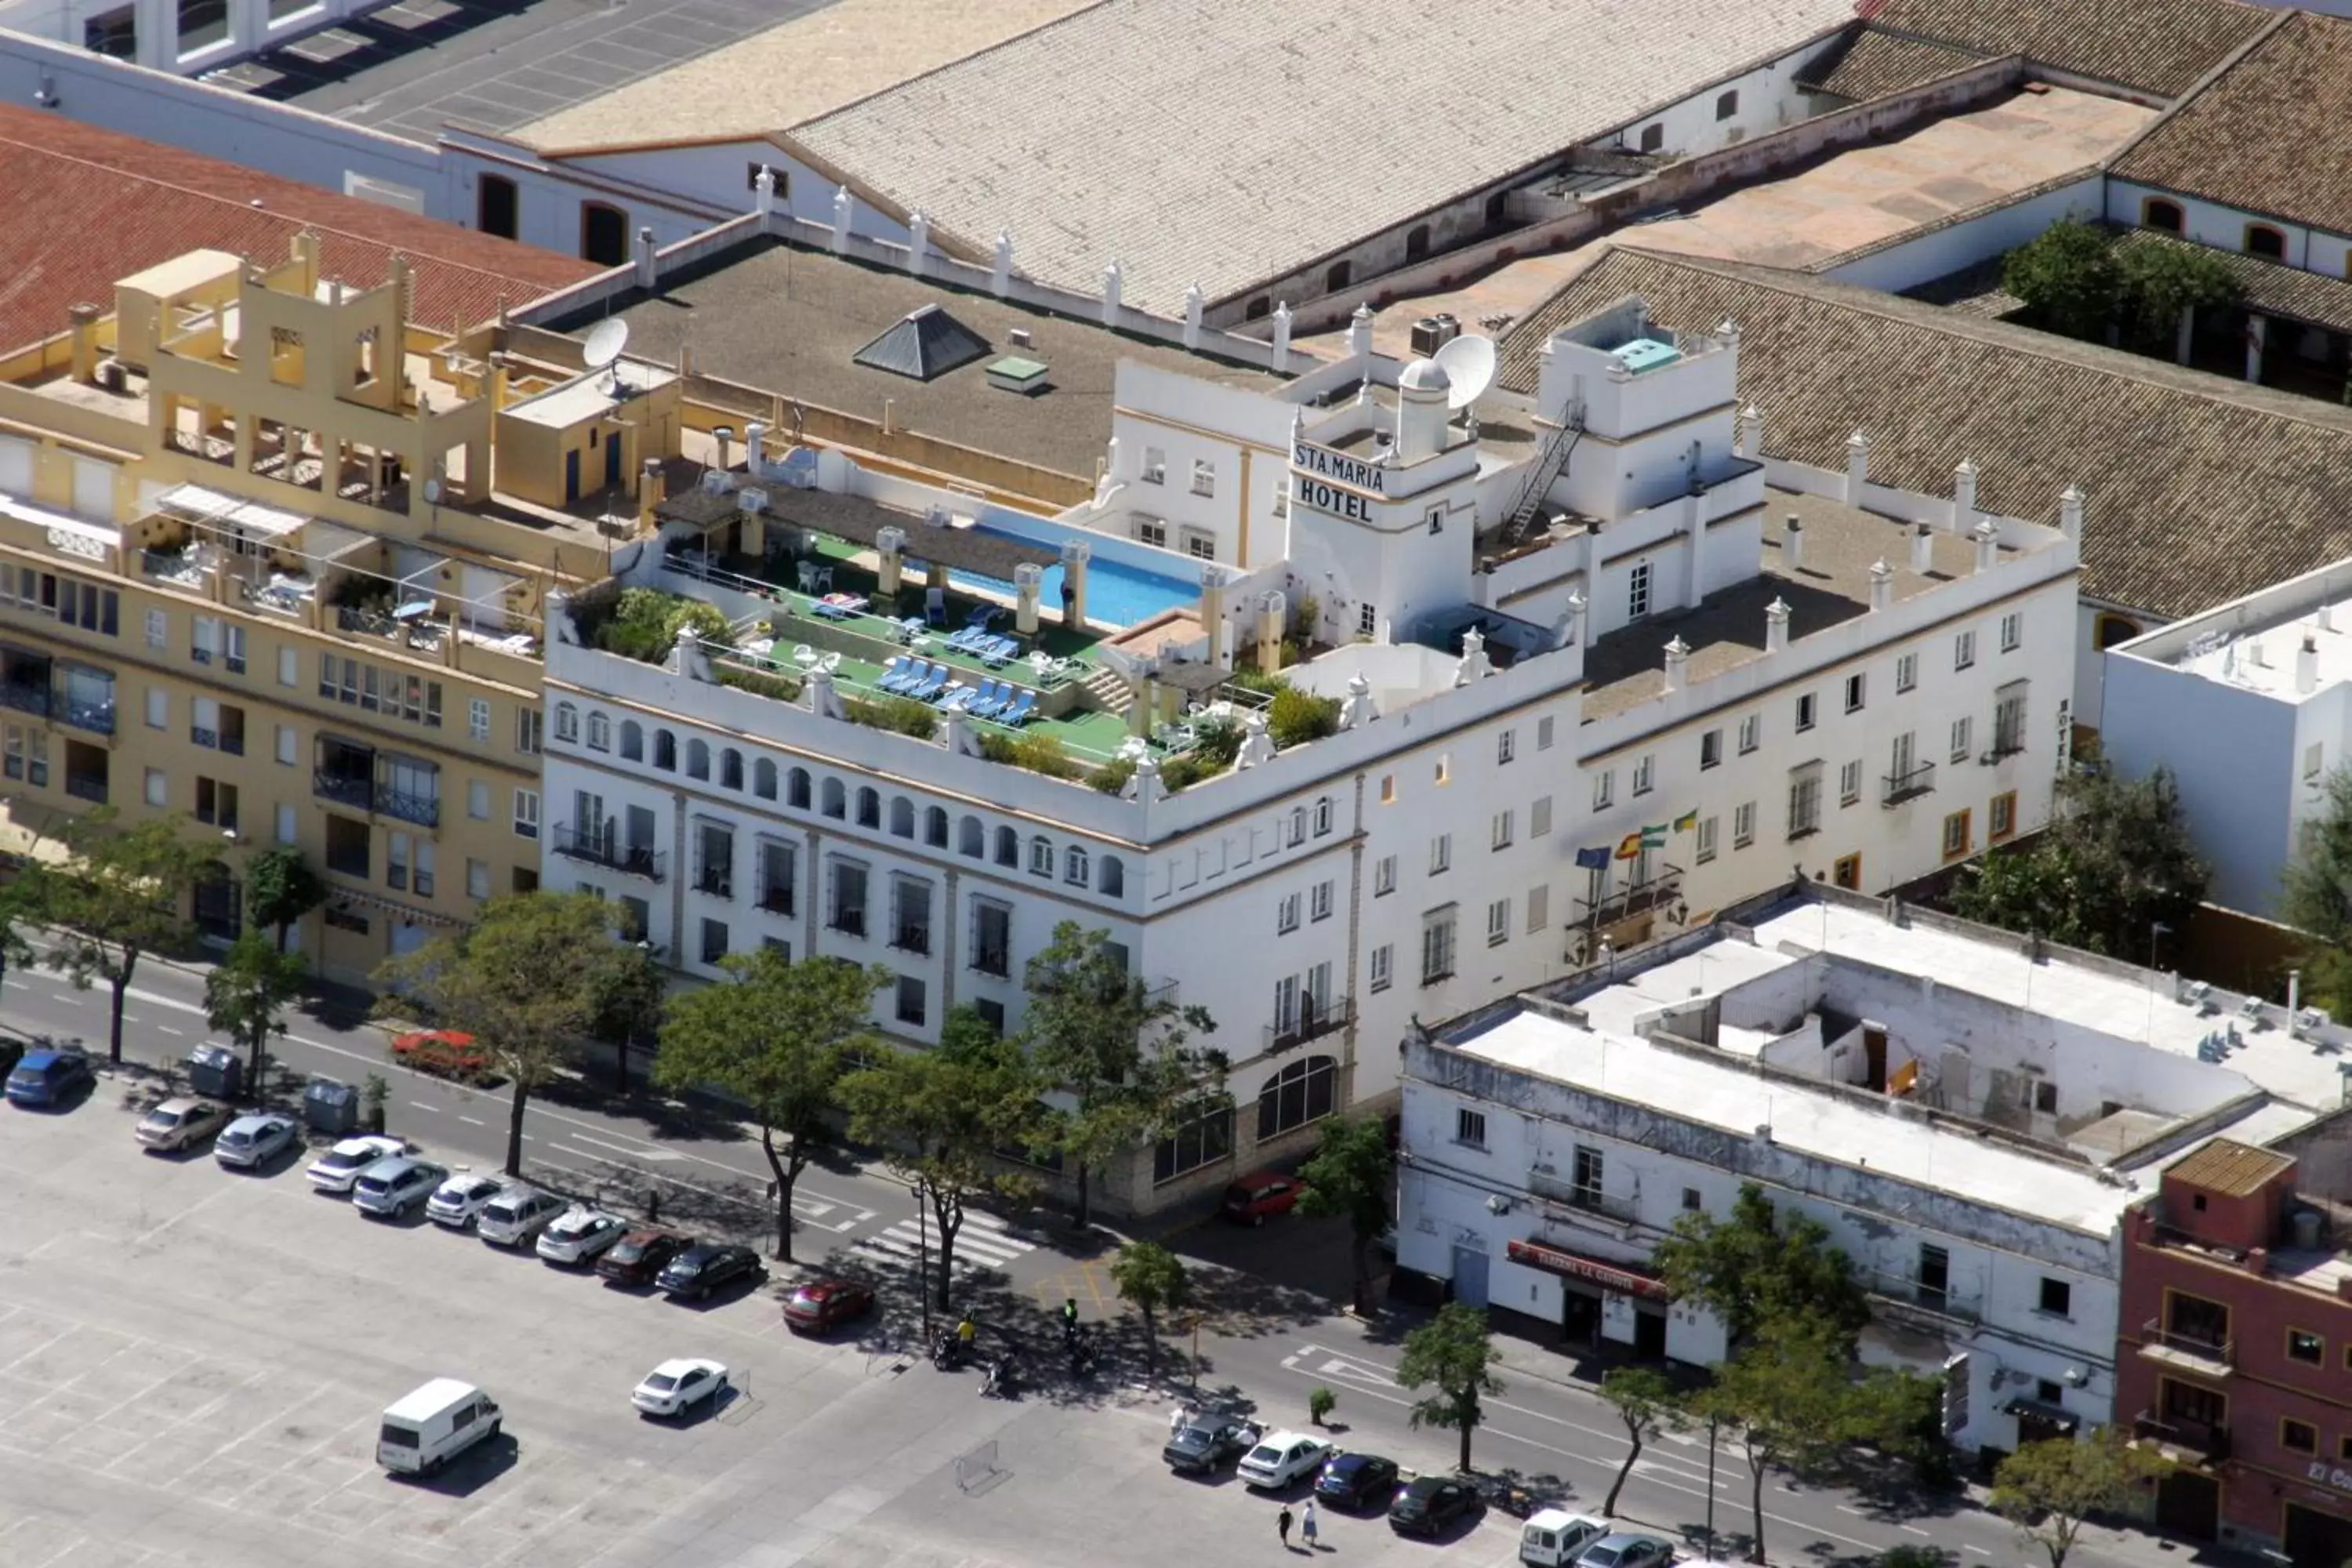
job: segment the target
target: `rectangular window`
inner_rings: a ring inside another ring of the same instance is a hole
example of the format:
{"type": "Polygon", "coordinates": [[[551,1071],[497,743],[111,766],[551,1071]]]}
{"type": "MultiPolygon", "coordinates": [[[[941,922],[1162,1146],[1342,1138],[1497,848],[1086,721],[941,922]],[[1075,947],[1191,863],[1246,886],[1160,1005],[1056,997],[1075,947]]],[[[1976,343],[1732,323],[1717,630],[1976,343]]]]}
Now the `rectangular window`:
{"type": "Polygon", "coordinates": [[[1422,983],[1424,986],[1436,984],[1451,977],[1454,972],[1455,936],[1455,918],[1453,905],[1425,915],[1423,934],[1422,983]]]}
{"type": "Polygon", "coordinates": [[[1797,698],[1795,714],[1795,728],[1798,732],[1808,731],[1815,726],[1817,715],[1817,694],[1806,693],[1797,698]]]}
{"type": "Polygon", "coordinates": [[[385,883],[394,890],[406,890],[410,873],[410,837],[406,832],[394,831],[389,834],[385,870],[385,883]]]}
{"type": "Polygon", "coordinates": [[[476,820],[489,820],[491,814],[491,789],[487,782],[476,780],[467,784],[467,814],[469,818],[476,820]]]}
{"type": "Polygon", "coordinates": [[[1740,754],[1750,754],[1759,749],[1760,739],[1760,715],[1749,715],[1740,720],[1738,733],[1738,750],[1740,754]]]}
{"type": "Polygon", "coordinates": [[[1628,620],[1643,619],[1652,610],[1653,563],[1645,560],[1635,563],[1628,574],[1628,620]]]}
{"type": "Polygon", "coordinates": [[[914,1027],[923,1027],[927,1022],[927,988],[924,981],[918,977],[901,974],[897,978],[894,1016],[898,1023],[914,1027]]]}
{"type": "Polygon", "coordinates": [[[1790,839],[1798,839],[1819,831],[1822,777],[1817,764],[1792,771],[1789,785],[1787,835],[1790,839]]]}
{"type": "Polygon", "coordinates": [[[1601,1150],[1579,1145],[1574,1149],[1570,1184],[1573,1202],[1580,1206],[1598,1208],[1603,1201],[1605,1191],[1605,1157],[1601,1150]]]}
{"type": "Polygon", "coordinates": [[[490,705],[487,699],[473,698],[468,700],[468,733],[471,740],[478,742],[487,742],[490,737],[491,716],[490,705]]]}
{"type": "Polygon", "coordinates": [[[2304,783],[2307,784],[2316,784],[2321,778],[2324,769],[2324,742],[2313,742],[2305,748],[2303,761],[2302,774],[2304,783]]]}
{"type": "Polygon", "coordinates": [[[168,807],[168,780],[164,771],[150,768],[144,771],[144,799],[149,806],[159,809],[168,807]]]}
{"type": "Polygon", "coordinates": [[[1192,463],[1191,491],[1194,496],[1213,499],[1215,492],[1215,472],[1213,465],[1207,460],[1195,458],[1192,463]]]}
{"type": "Polygon", "coordinates": [[[1228,1104],[1172,1130],[1155,1148],[1153,1178],[1155,1184],[1163,1184],[1191,1172],[1228,1158],[1233,1151],[1234,1110],[1228,1104]]]}
{"type": "Polygon", "coordinates": [[[1643,754],[1635,763],[1633,773],[1631,794],[1635,797],[1645,795],[1654,789],[1654,754],[1643,754]]]}
{"type": "Polygon", "coordinates": [[[490,868],[488,862],[469,858],[467,862],[467,896],[476,900],[485,900],[490,897],[491,880],[490,868]]]}
{"type": "Polygon", "coordinates": [[[1506,729],[1497,733],[1497,765],[1507,765],[1516,758],[1516,731],[1506,729]]]}
{"type": "Polygon", "coordinates": [[[1164,449],[1155,447],[1146,447],[1140,478],[1143,482],[1155,485],[1164,484],[1166,477],[1166,456],[1164,449]]]}
{"type": "Polygon", "coordinates": [[[1911,690],[1916,686],[1917,658],[1916,653],[1904,653],[1897,658],[1895,668],[1895,689],[1898,693],[1911,690]]]}
{"type": "Polygon", "coordinates": [[[1529,889],[1526,901],[1526,929],[1530,934],[1541,931],[1548,925],[1549,885],[1538,885],[1529,889]]]}
{"type": "Polygon", "coordinates": [[[758,906],[767,912],[789,917],[795,911],[796,860],[793,846],[764,836],[757,841],[758,906]]]}
{"type": "Polygon", "coordinates": [[[1747,847],[1753,842],[1756,810],[1755,802],[1741,805],[1735,808],[1733,845],[1735,849],[1747,847]]]}
{"type": "Polygon", "coordinates": [[[1554,717],[1547,716],[1538,719],[1537,725],[1537,751],[1549,751],[1554,743],[1554,717]]]}
{"type": "Polygon", "coordinates": [[[1996,757],[2009,756],[2026,749],[2026,691],[2022,681],[2003,688],[1997,697],[1993,749],[1996,757]]]}
{"type": "Polygon", "coordinates": [[[533,708],[518,709],[516,719],[516,750],[520,753],[528,755],[540,753],[543,748],[543,716],[540,710],[533,708]]]}
{"type": "Polygon", "coordinates": [[[698,821],[695,825],[695,890],[711,897],[732,898],[732,856],[733,834],[730,828],[721,824],[698,821]]]}
{"type": "Polygon", "coordinates": [[[513,830],[518,837],[535,839],[539,837],[541,801],[537,790],[516,788],[513,797],[513,830]]]}
{"type": "Polygon", "coordinates": [[[932,889],[929,881],[904,876],[892,877],[892,946],[913,954],[929,954],[932,944],[931,921],[932,889]]]}
{"type": "Polygon", "coordinates": [[[1552,826],[1552,796],[1546,795],[1537,798],[1530,805],[1529,837],[1538,837],[1549,835],[1552,826]]]}
{"type": "Polygon", "coordinates": [[[1716,859],[1718,817],[1711,816],[1701,819],[1696,826],[1695,849],[1696,861],[1702,865],[1716,859]]]}
{"type": "Polygon", "coordinates": [[[1465,1108],[1457,1108],[1454,1142],[1484,1150],[1486,1146],[1486,1118],[1483,1112],[1465,1108]]]}
{"type": "Polygon", "coordinates": [[[278,763],[290,766],[299,765],[299,733],[292,726],[278,725],[275,730],[275,753],[278,763]]]}
{"type": "Polygon", "coordinates": [[[225,668],[231,674],[244,674],[247,668],[247,638],[245,627],[235,623],[227,623],[223,629],[223,647],[225,668]]]}
{"type": "Polygon", "coordinates": [[[1613,805],[1613,770],[1603,769],[1594,776],[1592,809],[1597,812],[1608,809],[1613,805]]]}
{"type": "Polygon", "coordinates": [[[1300,923],[1300,897],[1297,892],[1283,896],[1277,902],[1277,934],[1287,934],[1297,930],[1300,923]]]}
{"type": "Polygon", "coordinates": [[[1333,913],[1334,899],[1334,883],[1330,880],[1325,880],[1315,885],[1310,891],[1309,907],[1309,921],[1319,922],[1329,919],[1333,913]]]}
{"type": "Polygon", "coordinates": [[[1943,819],[1941,849],[1943,858],[1948,860],[1963,857],[1969,853],[1971,843],[1970,811],[1964,809],[1948,815],[1943,819]]]}
{"type": "Polygon", "coordinates": [[[836,858],[831,862],[832,873],[828,916],[828,926],[849,936],[863,938],[866,933],[867,875],[863,863],[836,858]]]}
{"type": "Polygon", "coordinates": [[[1391,893],[1396,889],[1397,861],[1395,855],[1382,857],[1376,864],[1374,880],[1374,897],[1380,897],[1391,893]]]}
{"type": "Polygon", "coordinates": [[[1514,813],[1507,809],[1493,816],[1490,826],[1490,848],[1497,851],[1508,848],[1514,841],[1514,813]]]}
{"type": "Polygon", "coordinates": [[[1975,660],[1975,635],[1973,629],[1957,634],[1954,643],[1954,669],[1964,670],[1973,667],[1975,660]]]}
{"type": "Polygon", "coordinates": [[[282,687],[292,688],[299,685],[299,657],[297,649],[289,646],[280,647],[278,663],[278,681],[282,687]]]}
{"type": "Polygon", "coordinates": [[[1135,536],[1139,542],[1155,548],[1164,548],[1166,544],[1166,522],[1160,519],[1138,516],[1134,524],[1135,536]]]}
{"type": "Polygon", "coordinates": [[[2015,832],[2016,795],[2013,790],[1992,797],[1989,811],[1989,837],[1996,843],[2011,837],[2015,832]]]}
{"type": "Polygon", "coordinates": [[[194,662],[207,665],[213,662],[219,649],[219,623],[216,617],[198,616],[192,620],[192,636],[191,657],[194,662]]]}
{"type": "Polygon", "coordinates": [[[1011,906],[995,900],[975,898],[972,904],[973,935],[971,965],[977,972],[999,978],[1010,978],[1010,930],[1013,911],[1011,906]]]}
{"type": "Polygon", "coordinates": [[[289,804],[278,804],[275,809],[275,840],[281,845],[293,845],[298,842],[299,835],[298,814],[295,806],[289,804]]]}
{"type": "Polygon", "coordinates": [[[1699,764],[1702,772],[1718,766],[1722,758],[1722,732],[1720,729],[1706,731],[1700,736],[1699,764]]]}
{"type": "Polygon", "coordinates": [[[1862,673],[1854,673],[1846,678],[1843,689],[1844,712],[1851,713],[1862,710],[1865,704],[1865,676],[1862,673]]]}
{"type": "Polygon", "coordinates": [[[1440,834],[1431,840],[1429,868],[1431,875],[1442,874],[1450,868],[1451,852],[1451,842],[1450,834],[1440,834]]]}
{"type": "Polygon", "coordinates": [[[1378,627],[1378,616],[1376,605],[1370,602],[1364,602],[1359,607],[1358,628],[1360,637],[1370,638],[1376,635],[1378,627]]]}
{"type": "Polygon", "coordinates": [[[149,727],[162,730],[169,727],[169,694],[163,688],[147,688],[145,700],[145,721],[149,727]]]}
{"type": "Polygon", "coordinates": [[[169,620],[167,613],[161,609],[148,609],[144,616],[144,634],[146,645],[152,648],[164,648],[169,643],[169,620]]]}
{"type": "Polygon", "coordinates": [[[2315,1453],[2317,1442],[2316,1429],[2311,1425],[2293,1418],[2282,1418],[2280,1426],[2280,1442],[2282,1447],[2289,1450],[2308,1455],[2315,1453]]]}
{"type": "Polygon", "coordinates": [[[1842,764],[1840,778],[1840,798],[1842,806],[1852,806],[1859,802],[1862,792],[1862,763],[1857,759],[1842,764]]]}
{"type": "Polygon", "coordinates": [[[1393,944],[1382,944],[1373,950],[1370,956],[1369,990],[1375,993],[1387,990],[1392,983],[1393,944]]]}
{"type": "Polygon", "coordinates": [[[2021,646],[2021,612],[2011,612],[2002,616],[1999,625],[2000,651],[2006,652],[2017,650],[2021,646]]]}
{"type": "Polygon", "coordinates": [[[2314,1365],[2324,1365],[2326,1362],[2326,1342],[2322,1335],[2290,1326],[2285,1331],[2284,1343],[2285,1354],[2290,1360],[2314,1365]]]}
{"type": "Polygon", "coordinates": [[[417,895],[429,897],[435,892],[437,847],[432,840],[419,836],[415,847],[415,858],[413,889],[417,895]]]}
{"type": "Polygon", "coordinates": [[[1379,802],[1383,805],[1396,803],[1396,795],[1395,776],[1391,773],[1382,775],[1380,783],[1379,793],[1379,802]]]}
{"type": "Polygon", "coordinates": [[[730,934],[726,922],[704,917],[699,922],[699,939],[698,951],[699,962],[706,965],[716,965],[728,955],[730,948],[730,934]]]}
{"type": "Polygon", "coordinates": [[[1510,934],[1511,902],[1508,899],[1494,900],[1487,906],[1486,940],[1489,947],[1499,945],[1507,942],[1510,934]]]}

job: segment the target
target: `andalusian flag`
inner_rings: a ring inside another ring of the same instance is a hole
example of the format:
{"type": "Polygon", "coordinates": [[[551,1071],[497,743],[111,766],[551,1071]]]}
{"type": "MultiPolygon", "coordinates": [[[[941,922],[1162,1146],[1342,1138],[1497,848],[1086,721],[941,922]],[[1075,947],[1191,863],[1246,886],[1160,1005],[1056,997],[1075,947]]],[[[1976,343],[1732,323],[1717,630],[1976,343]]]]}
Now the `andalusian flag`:
{"type": "Polygon", "coordinates": [[[1693,831],[1697,824],[1698,816],[1695,809],[1677,816],[1673,822],[1673,830],[1678,833],[1693,831]]]}
{"type": "Polygon", "coordinates": [[[1642,848],[1655,848],[1663,847],[1669,830],[1667,825],[1643,826],[1638,836],[1642,848]]]}
{"type": "Polygon", "coordinates": [[[1644,846],[1644,833],[1637,831],[1627,835],[1621,841],[1615,852],[1615,858],[1620,860],[1630,860],[1638,858],[1644,846]]]}

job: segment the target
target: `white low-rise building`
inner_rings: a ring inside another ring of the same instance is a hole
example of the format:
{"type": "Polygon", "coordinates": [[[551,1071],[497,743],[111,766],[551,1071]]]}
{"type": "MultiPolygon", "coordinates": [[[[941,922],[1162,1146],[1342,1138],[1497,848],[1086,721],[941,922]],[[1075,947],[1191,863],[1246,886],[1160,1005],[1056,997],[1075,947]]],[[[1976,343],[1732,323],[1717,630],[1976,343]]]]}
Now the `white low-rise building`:
{"type": "MultiPolygon", "coordinates": [[[[1722,1359],[1726,1336],[1712,1312],[1675,1301],[1650,1267],[1654,1245],[1685,1214],[1727,1215],[1744,1184],[1824,1225],[1873,1299],[1864,1358],[1944,1377],[1946,1432],[1963,1448],[1997,1447],[2108,1421],[2113,1413],[2121,1215],[2169,1161],[2221,1130],[2257,1143],[2310,1123],[2321,1108],[2265,1088],[2261,1047],[2241,1063],[2213,997],[2176,995],[2168,978],[1810,884],[1735,911],[1721,925],[1407,1038],[1404,1054],[1398,1266],[1467,1300],[1521,1314],[1569,1348],[1605,1341],[1698,1364],[1722,1359]]],[[[2258,1005],[2244,1016],[2250,1033],[2285,1020],[2258,1005]]]]}
{"type": "Polygon", "coordinates": [[[1214,1014],[1238,1110],[1177,1131],[1108,1185],[1113,1200],[1150,1208],[1302,1147],[1310,1123],[1340,1108],[1393,1103],[1397,1040],[1412,1016],[1439,1017],[1538,984],[1801,873],[1874,891],[2042,822],[2063,757],[2076,550],[2071,531],[1979,515],[1965,498],[1892,496],[1860,479],[1748,456],[1736,416],[1738,334],[1666,334],[1633,299],[1553,337],[1538,397],[1478,393],[1431,360],[1402,366],[1369,350],[1270,392],[1156,378],[1163,418],[1228,437],[1286,430],[1279,496],[1238,456],[1229,468],[1171,449],[1131,475],[1147,438],[1124,435],[1096,504],[1051,521],[866,472],[838,452],[767,452],[660,509],[661,536],[614,552],[615,576],[551,620],[547,883],[628,898],[650,941],[689,975],[760,942],[889,964],[900,977],[877,1009],[881,1027],[924,1043],[958,1002],[1018,1026],[1024,964],[1065,919],[1108,931],[1139,974],[1214,1014]],[[632,585],[689,591],[724,611],[741,647],[678,648],[656,664],[595,647],[596,625],[632,585]],[[873,725],[890,660],[938,662],[974,692],[1009,684],[1030,706],[1023,731],[941,709],[928,737],[873,725]],[[962,594],[1005,600],[1022,660],[986,668],[921,622],[920,560],[962,594]],[[1297,646],[1284,678],[1338,706],[1337,731],[1280,748],[1235,667],[1270,668],[1286,639],[1297,646]],[[1279,548],[1227,536],[1204,510],[1197,560],[1137,526],[1150,496],[1177,491],[1206,500],[1281,500],[1250,514],[1279,548]],[[818,602],[833,573],[919,624],[818,602]]]}

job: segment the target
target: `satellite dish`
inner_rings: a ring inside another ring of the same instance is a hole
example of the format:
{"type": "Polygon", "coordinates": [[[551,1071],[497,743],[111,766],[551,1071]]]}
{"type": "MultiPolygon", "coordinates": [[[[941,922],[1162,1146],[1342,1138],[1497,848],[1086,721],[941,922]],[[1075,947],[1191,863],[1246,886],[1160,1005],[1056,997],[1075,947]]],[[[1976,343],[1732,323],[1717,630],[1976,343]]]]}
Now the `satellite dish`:
{"type": "Polygon", "coordinates": [[[621,355],[628,338],[628,323],[620,318],[609,318],[597,323],[586,337],[583,356],[586,365],[592,371],[610,365],[621,355]]]}
{"type": "Polygon", "coordinates": [[[1455,412],[1470,405],[1490,387],[1496,371],[1497,356],[1495,342],[1484,336],[1470,335],[1454,337],[1441,347],[1433,359],[1446,374],[1450,384],[1448,409],[1455,412]]]}
{"type": "Polygon", "coordinates": [[[424,497],[429,504],[437,504],[441,498],[442,489],[440,480],[436,479],[427,479],[423,485],[424,497]]]}

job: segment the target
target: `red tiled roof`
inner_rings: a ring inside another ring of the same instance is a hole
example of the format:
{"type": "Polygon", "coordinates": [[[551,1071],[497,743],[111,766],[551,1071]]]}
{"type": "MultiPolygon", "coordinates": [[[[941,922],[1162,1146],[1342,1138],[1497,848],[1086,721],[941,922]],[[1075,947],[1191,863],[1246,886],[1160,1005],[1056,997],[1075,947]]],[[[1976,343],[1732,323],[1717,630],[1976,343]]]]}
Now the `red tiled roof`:
{"type": "Polygon", "coordinates": [[[0,351],[13,350],[64,331],[76,302],[111,307],[114,280],[196,248],[218,249],[275,265],[289,256],[290,237],[308,228],[321,236],[321,274],[363,289],[382,283],[395,252],[408,257],[415,282],[415,319],[452,331],[493,317],[501,300],[514,307],[599,271],[593,264],[130,136],[83,125],[38,110],[0,104],[0,187],[8,205],[0,227],[0,351]]]}

